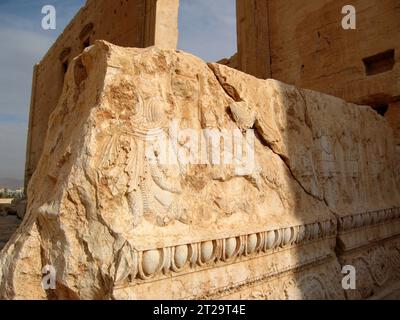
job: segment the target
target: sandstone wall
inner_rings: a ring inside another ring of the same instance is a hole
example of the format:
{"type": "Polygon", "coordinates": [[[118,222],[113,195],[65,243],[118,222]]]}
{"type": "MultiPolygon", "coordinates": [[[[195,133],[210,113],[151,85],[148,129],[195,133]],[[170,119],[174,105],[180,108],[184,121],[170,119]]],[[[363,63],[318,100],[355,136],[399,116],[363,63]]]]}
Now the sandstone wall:
{"type": "Polygon", "coordinates": [[[385,119],[369,108],[357,106],[324,94],[301,89],[273,80],[262,80],[218,64],[207,64],[190,54],[156,48],[139,49],[118,47],[102,41],[98,41],[72,62],[67,72],[62,94],[50,119],[43,153],[28,190],[28,207],[26,216],[20,228],[0,254],[0,297],[6,299],[187,299],[191,298],[322,299],[367,298],[400,278],[400,196],[396,179],[393,134],[385,119]],[[341,286],[341,267],[346,264],[357,265],[358,288],[349,294],[341,286]],[[56,289],[47,291],[42,288],[42,269],[51,265],[56,272],[56,289]],[[223,149],[215,149],[202,142],[211,140],[214,134],[221,134],[223,149]],[[214,163],[214,157],[218,156],[228,162],[214,163]],[[232,145],[230,138],[240,142],[232,145]],[[194,162],[185,163],[186,156],[194,162]],[[160,136],[170,140],[160,142],[160,136]]]}
{"type": "Polygon", "coordinates": [[[344,0],[259,0],[243,1],[239,0],[237,16],[238,22],[238,39],[239,69],[261,78],[272,78],[301,87],[327,93],[358,104],[376,105],[387,104],[395,98],[400,96],[400,18],[400,8],[397,0],[357,0],[350,3],[357,9],[357,30],[344,30],[341,23],[342,17],[342,7],[350,4],[344,0]],[[394,49],[393,56],[390,52],[386,61],[393,59],[394,65],[391,70],[384,72],[368,75],[363,59],[394,49]],[[268,66],[259,62],[260,57],[268,62],[268,66]]]}
{"type": "Polygon", "coordinates": [[[400,8],[397,0],[361,0],[350,3],[357,9],[357,30],[343,30],[341,24],[342,15],[340,10],[349,2],[332,0],[291,1],[270,0],[270,31],[272,63],[271,67],[273,77],[300,87],[316,90],[337,96],[347,101],[361,104],[374,105],[389,102],[391,98],[400,97],[400,8]],[[363,59],[391,49],[395,50],[394,56],[395,64],[392,70],[374,75],[367,75],[363,59]]]}
{"type": "Polygon", "coordinates": [[[237,24],[237,44],[238,48],[237,59],[239,70],[260,78],[271,78],[271,60],[270,37],[271,30],[269,24],[269,1],[251,0],[236,0],[237,24]]]}
{"type": "Polygon", "coordinates": [[[121,1],[109,0],[88,0],[85,5],[78,13],[40,62],[34,69],[28,138],[25,183],[27,184],[36,167],[42,152],[49,118],[57,103],[63,87],[65,73],[73,58],[82,52],[84,48],[93,44],[96,39],[106,40],[121,46],[138,47],[144,47],[155,45],[165,48],[175,49],[177,45],[178,33],[177,27],[179,0],[125,0],[121,1]]]}
{"type": "Polygon", "coordinates": [[[400,7],[397,0],[356,0],[351,3],[357,10],[357,30],[343,30],[341,21],[344,16],[341,12],[343,6],[350,4],[343,0],[283,0],[237,0],[238,69],[260,78],[272,78],[300,87],[314,90],[336,96],[350,102],[368,105],[382,109],[391,104],[390,113],[387,117],[397,137],[400,133],[396,120],[399,107],[395,102],[399,100],[400,94],[400,18],[400,7]]]}

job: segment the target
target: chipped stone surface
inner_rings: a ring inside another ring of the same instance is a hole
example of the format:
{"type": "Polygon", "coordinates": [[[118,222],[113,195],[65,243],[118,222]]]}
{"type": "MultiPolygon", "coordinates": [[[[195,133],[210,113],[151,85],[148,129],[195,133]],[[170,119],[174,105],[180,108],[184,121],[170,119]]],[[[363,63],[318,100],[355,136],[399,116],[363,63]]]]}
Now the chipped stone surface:
{"type": "Polygon", "coordinates": [[[28,189],[28,207],[22,226],[0,254],[0,297],[8,299],[50,299],[247,298],[306,298],[345,299],[339,280],[341,259],[334,250],[342,231],[347,234],[353,230],[344,220],[347,216],[391,208],[391,212],[381,211],[378,220],[366,214],[355,227],[369,226],[374,223],[391,224],[391,229],[378,229],[373,240],[377,241],[400,233],[400,227],[390,222],[400,218],[400,199],[394,176],[394,144],[390,129],[384,119],[368,108],[358,107],[319,93],[298,89],[273,80],[260,80],[224,66],[206,63],[186,53],[154,48],[140,49],[118,47],[102,41],[98,41],[74,60],[66,75],[63,93],[50,119],[44,151],[28,189]],[[41,285],[42,269],[49,264],[56,269],[56,289],[44,291],[41,285]],[[202,142],[217,132],[224,136],[223,151],[204,148],[202,142]],[[231,135],[240,138],[243,156],[227,143],[231,135]],[[185,163],[185,149],[204,156],[185,163]],[[190,143],[193,136],[199,137],[200,152],[190,143]],[[159,139],[166,136],[173,147],[159,139]],[[163,159],[165,147],[169,156],[163,159]],[[269,297],[270,288],[276,288],[269,297]]]}
{"type": "Polygon", "coordinates": [[[346,213],[367,211],[393,207],[399,204],[399,192],[393,177],[395,162],[395,143],[391,129],[387,122],[368,106],[353,105],[342,100],[313,91],[299,89],[274,80],[259,81],[248,75],[240,74],[224,66],[213,64],[212,66],[224,87],[235,88],[235,99],[243,100],[248,104],[254,105],[257,111],[256,124],[257,130],[264,142],[287,164],[295,178],[308,193],[326,202],[331,210],[340,215],[346,213]]]}

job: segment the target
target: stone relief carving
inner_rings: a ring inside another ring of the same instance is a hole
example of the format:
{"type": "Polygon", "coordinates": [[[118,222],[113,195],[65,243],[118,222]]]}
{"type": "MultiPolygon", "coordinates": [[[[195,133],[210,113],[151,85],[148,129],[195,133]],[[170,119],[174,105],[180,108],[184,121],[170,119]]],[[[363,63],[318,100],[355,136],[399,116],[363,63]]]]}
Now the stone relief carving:
{"type": "Polygon", "coordinates": [[[346,216],[339,219],[339,231],[343,231],[343,232],[359,228],[366,227],[386,222],[400,218],[400,208],[396,207],[395,208],[391,208],[379,210],[346,216]]]}
{"type": "MultiPolygon", "coordinates": [[[[192,269],[202,268],[222,264],[228,264],[239,260],[274,252],[282,248],[288,248],[335,236],[337,229],[336,220],[327,221],[250,234],[241,236],[176,246],[135,253],[135,266],[130,268],[129,272],[125,271],[125,275],[130,274],[132,279],[143,280],[148,280],[165,275],[171,276],[186,272],[192,269]]],[[[368,258],[361,257],[350,263],[361,270],[363,283],[369,283],[369,277],[380,286],[386,282],[390,267],[400,268],[400,251],[393,247],[383,249],[379,247],[373,250],[368,258]],[[372,264],[367,261],[372,261],[372,264]]],[[[301,286],[302,290],[292,287],[289,282],[285,291],[289,299],[293,299],[297,292],[312,292],[311,296],[302,298],[318,297],[322,299],[333,299],[333,296],[327,296],[328,291],[323,288],[317,277],[303,278],[303,282],[296,280],[296,286],[301,286]],[[318,292],[324,295],[320,296],[318,292]]],[[[381,211],[384,213],[400,211],[400,207],[381,211]]],[[[310,263],[310,261],[299,259],[299,265],[310,263]]],[[[350,225],[354,228],[359,228],[359,223],[350,225]]],[[[273,272],[278,273],[283,271],[278,268],[273,272]]],[[[363,215],[368,216],[370,212],[363,215]]]]}
{"type": "MultiPolygon", "coordinates": [[[[49,129],[50,139],[46,143],[46,156],[41,160],[30,191],[32,202],[29,206],[27,221],[15,241],[3,250],[0,261],[13,263],[16,268],[2,268],[6,281],[0,284],[5,290],[1,297],[22,298],[30,295],[35,298],[47,298],[36,283],[43,264],[52,263],[60,270],[59,281],[66,286],[56,292],[62,298],[66,291],[81,299],[107,297],[114,285],[116,291],[123,287],[134,299],[136,295],[146,298],[156,297],[161,286],[169,297],[183,298],[196,295],[210,297],[253,292],[257,298],[341,298],[330,291],[325,282],[340,285],[337,274],[341,267],[337,261],[358,264],[364,272],[366,290],[360,296],[367,296],[369,288],[392,281],[388,274],[398,274],[400,257],[397,242],[393,246],[384,244],[398,234],[399,207],[353,215],[352,213],[397,205],[396,199],[355,209],[345,207],[334,215],[332,207],[316,194],[318,178],[332,180],[325,183],[333,189],[332,204],[354,193],[348,180],[354,179],[359,168],[373,196],[381,189],[394,187],[390,179],[370,179],[378,170],[369,170],[364,152],[348,155],[344,149],[353,147],[339,138],[356,120],[344,114],[339,125],[324,113],[331,110],[341,115],[338,102],[325,95],[304,91],[309,106],[316,117],[307,123],[303,122],[305,110],[296,89],[271,80],[257,80],[230,69],[225,81],[234,82],[229,88],[221,85],[221,79],[205,64],[190,55],[151,48],[145,49],[124,49],[102,44],[85,51],[82,63],[87,63],[88,78],[77,93],[72,79],[65,78],[70,90],[63,93],[71,97],[71,111],[61,118],[63,105],[58,106],[49,129]],[[184,170],[178,160],[176,165],[164,165],[159,156],[162,146],[158,142],[158,135],[166,134],[172,117],[177,118],[180,125],[220,130],[234,128],[243,133],[255,127],[258,134],[256,144],[257,159],[262,170],[259,175],[239,174],[232,168],[198,166],[192,170],[184,170]],[[364,232],[371,226],[378,235],[372,234],[372,243],[355,243],[348,238],[371,240],[364,232]],[[59,174],[58,181],[48,179],[48,167],[59,174]],[[46,210],[36,210],[47,203],[49,190],[55,194],[46,210]],[[318,177],[319,166],[327,166],[327,176],[318,177]],[[342,244],[346,252],[334,254],[334,245],[342,244]],[[314,159],[316,152],[327,161],[324,165],[314,159]],[[16,275],[27,270],[37,270],[22,278],[16,275]],[[105,81],[93,81],[93,74],[105,77],[105,81]],[[388,247],[382,251],[367,251],[383,245],[388,247]],[[307,173],[307,184],[303,185],[301,172],[307,173]],[[311,128],[327,128],[317,132],[309,132],[311,128]],[[314,135],[327,136],[316,142],[314,135]],[[313,188],[308,175],[317,181],[313,188]],[[58,133],[62,133],[63,141],[57,141],[58,133]],[[360,168],[353,166],[360,157],[360,168]],[[191,224],[191,213],[197,219],[191,224]],[[172,74],[187,74],[174,78],[172,74]],[[27,282],[33,290],[26,290],[27,282]],[[343,211],[350,214],[342,218],[343,211]]],[[[372,126],[378,120],[364,110],[366,124],[372,126]]],[[[389,157],[380,164],[388,167],[393,160],[389,157]]],[[[367,153],[385,155],[374,147],[367,153]]],[[[377,139],[371,138],[372,144],[379,144],[377,139]]]]}
{"type": "Polygon", "coordinates": [[[179,196],[182,192],[180,177],[181,172],[179,166],[165,166],[158,162],[156,141],[163,133],[168,124],[164,111],[166,102],[161,98],[149,98],[145,100],[138,94],[138,99],[133,107],[134,113],[128,120],[131,131],[124,130],[119,128],[110,134],[103,147],[104,152],[99,162],[98,167],[112,194],[116,194],[121,191],[121,186],[127,185],[126,198],[133,216],[134,226],[138,226],[144,217],[159,226],[164,226],[176,220],[186,223],[190,222],[185,206],[179,200],[179,196]],[[152,159],[149,159],[148,150],[153,150],[152,159]],[[125,167],[117,167],[120,163],[125,163],[125,167]],[[128,180],[124,178],[127,174],[128,180]]]}
{"type": "Polygon", "coordinates": [[[352,254],[344,259],[343,263],[353,265],[357,271],[357,287],[355,291],[349,293],[350,296],[357,299],[364,299],[369,297],[381,288],[391,283],[394,283],[400,279],[400,253],[398,249],[399,245],[399,239],[395,239],[395,240],[384,242],[377,246],[367,249],[362,250],[352,254]]]}
{"type": "Polygon", "coordinates": [[[298,279],[290,279],[285,282],[283,286],[285,294],[286,299],[290,300],[303,299],[313,299],[324,300],[329,299],[328,291],[324,284],[324,282],[318,274],[308,274],[303,276],[298,279]]]}
{"type": "Polygon", "coordinates": [[[297,300],[301,299],[320,300],[337,300],[344,299],[343,290],[340,285],[340,266],[336,264],[327,264],[327,266],[321,267],[316,266],[313,272],[301,270],[294,274],[290,274],[283,277],[283,280],[279,281],[275,281],[273,278],[265,283],[259,285],[257,289],[250,292],[249,294],[241,297],[245,299],[270,300],[297,300]]]}
{"type": "MultiPolygon", "coordinates": [[[[190,244],[145,251],[136,253],[134,260],[136,264],[127,271],[122,272],[125,276],[130,275],[132,279],[141,280],[148,280],[165,275],[171,276],[190,271],[192,269],[203,268],[236,262],[241,260],[263,255],[267,253],[271,253],[284,248],[288,248],[333,236],[336,232],[336,222],[333,220],[323,222],[285,228],[223,239],[219,239],[190,244]]],[[[277,268],[274,272],[279,272],[279,268],[277,268]]]]}

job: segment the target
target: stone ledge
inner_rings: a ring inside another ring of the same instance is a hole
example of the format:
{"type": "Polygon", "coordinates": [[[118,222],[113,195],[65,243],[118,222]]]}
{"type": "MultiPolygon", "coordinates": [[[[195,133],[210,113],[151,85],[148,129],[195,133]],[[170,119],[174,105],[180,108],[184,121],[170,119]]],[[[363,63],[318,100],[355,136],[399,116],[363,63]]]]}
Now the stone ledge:
{"type": "Polygon", "coordinates": [[[170,276],[181,273],[190,269],[207,268],[221,264],[228,263],[233,263],[242,259],[249,259],[287,249],[294,249],[298,246],[324,239],[333,239],[336,235],[336,220],[329,220],[322,222],[267,231],[240,236],[201,242],[137,252],[134,261],[136,265],[129,276],[134,279],[149,280],[162,273],[170,276]]]}
{"type": "MultiPolygon", "coordinates": [[[[232,295],[241,294],[241,290],[264,285],[272,280],[276,280],[294,274],[318,274],[318,269],[335,266],[331,273],[338,275],[341,269],[333,252],[334,239],[330,238],[309,243],[302,246],[285,249],[262,255],[254,255],[248,258],[191,270],[192,271],[163,277],[155,277],[146,281],[140,281],[130,284],[114,287],[114,299],[121,299],[174,299],[209,299],[228,298],[232,295]]],[[[326,278],[326,284],[327,292],[331,292],[333,297],[344,297],[342,290],[335,283],[338,276],[326,278]]],[[[274,294],[281,294],[285,292],[275,289],[274,294]]]]}
{"type": "Polygon", "coordinates": [[[382,209],[363,213],[355,214],[351,214],[347,216],[342,217],[338,220],[339,224],[339,232],[343,232],[360,228],[381,224],[400,218],[400,207],[394,207],[392,208],[382,209]]]}

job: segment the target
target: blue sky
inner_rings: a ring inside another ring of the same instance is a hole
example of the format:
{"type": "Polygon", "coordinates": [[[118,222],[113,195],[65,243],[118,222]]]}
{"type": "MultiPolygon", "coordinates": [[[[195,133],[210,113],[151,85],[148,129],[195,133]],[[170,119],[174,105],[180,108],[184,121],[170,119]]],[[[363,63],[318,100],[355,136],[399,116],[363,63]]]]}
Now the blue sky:
{"type": "MultiPolygon", "coordinates": [[[[55,39],[74,15],[85,2],[84,0],[0,0],[0,42],[2,46],[0,54],[0,178],[22,178],[24,173],[27,128],[31,90],[32,69],[34,64],[42,57],[55,39]],[[54,5],[57,11],[57,29],[53,31],[41,29],[42,7],[49,4],[54,5]]],[[[236,52],[236,33],[235,0],[181,0],[179,25],[180,35],[178,48],[182,50],[193,53],[208,61],[215,61],[225,57],[229,57],[236,52]]]]}

